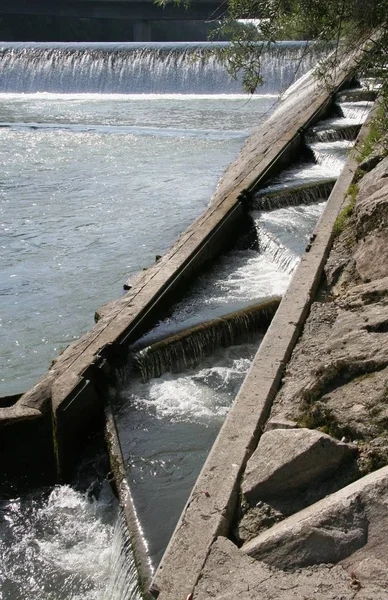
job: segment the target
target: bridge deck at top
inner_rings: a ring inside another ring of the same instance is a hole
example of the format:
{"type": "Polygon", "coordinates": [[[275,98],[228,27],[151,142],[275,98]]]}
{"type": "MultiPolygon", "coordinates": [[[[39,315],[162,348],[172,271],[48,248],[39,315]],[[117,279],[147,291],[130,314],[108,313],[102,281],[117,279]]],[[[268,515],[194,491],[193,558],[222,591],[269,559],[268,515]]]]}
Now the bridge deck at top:
{"type": "Polygon", "coordinates": [[[132,19],[161,21],[166,20],[211,20],[219,18],[225,13],[225,7],[217,0],[196,0],[187,7],[182,4],[178,6],[170,1],[163,7],[159,6],[152,0],[2,0],[0,8],[0,15],[34,15],[81,18],[116,19],[132,19]]]}

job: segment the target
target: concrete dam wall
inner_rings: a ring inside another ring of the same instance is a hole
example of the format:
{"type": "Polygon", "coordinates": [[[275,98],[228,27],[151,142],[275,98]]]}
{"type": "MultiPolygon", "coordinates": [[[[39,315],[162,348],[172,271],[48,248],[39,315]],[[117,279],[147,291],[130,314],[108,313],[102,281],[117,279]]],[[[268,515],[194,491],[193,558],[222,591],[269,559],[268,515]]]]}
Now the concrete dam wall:
{"type": "MultiPolygon", "coordinates": [[[[346,86],[355,65],[349,64],[334,76],[332,93],[323,88],[310,77],[300,82],[280,104],[278,109],[247,143],[237,161],[227,171],[208,209],[153,266],[128,285],[130,293],[100,310],[98,322],[92,330],[58,357],[47,374],[28,392],[15,402],[11,400],[1,409],[2,457],[12,471],[23,470],[27,448],[34,443],[37,455],[31,458],[31,464],[41,461],[47,471],[53,470],[63,480],[70,471],[87,432],[104,421],[104,407],[117,371],[127,364],[128,354],[142,335],[168,311],[171,303],[182,296],[183,291],[215,258],[232,246],[236,230],[245,234],[245,243],[268,252],[284,271],[292,272],[298,260],[271,234],[265,233],[259,225],[253,229],[248,212],[269,203],[280,207],[313,202],[326,197],[334,187],[327,209],[308,245],[307,252],[266,336],[247,379],[203,471],[152,585],[153,594],[165,599],[191,594],[211,544],[216,537],[227,532],[236,503],[236,491],[241,472],[258,438],[268,407],[305,318],[331,242],[333,225],[353,175],[351,166],[336,183],[329,177],[307,189],[305,183],[285,192],[272,178],[289,166],[296,154],[303,154],[305,141],[330,136],[344,143],[358,132],[357,126],[351,131],[319,126],[333,108],[333,93],[346,86]],[[234,470],[227,478],[221,465],[231,462],[234,470]],[[18,434],[25,440],[16,449],[12,441],[18,434]],[[250,423],[242,428],[238,417],[241,412],[250,423]],[[257,377],[260,378],[260,399],[257,398],[257,377]],[[258,366],[263,369],[258,377],[258,366]]],[[[203,347],[201,326],[197,325],[170,338],[161,338],[137,361],[145,378],[172,368],[177,345],[180,353],[195,354],[203,347]],[[198,336],[200,343],[186,344],[194,336],[198,336]]],[[[234,313],[206,325],[205,335],[210,335],[210,350],[223,339],[219,327],[229,330],[228,345],[245,329],[249,330],[255,322],[253,306],[243,313],[234,313]]],[[[328,156],[325,148],[312,142],[311,150],[317,163],[337,164],[336,160],[328,156]]],[[[121,452],[117,445],[113,457],[121,452]]]]}

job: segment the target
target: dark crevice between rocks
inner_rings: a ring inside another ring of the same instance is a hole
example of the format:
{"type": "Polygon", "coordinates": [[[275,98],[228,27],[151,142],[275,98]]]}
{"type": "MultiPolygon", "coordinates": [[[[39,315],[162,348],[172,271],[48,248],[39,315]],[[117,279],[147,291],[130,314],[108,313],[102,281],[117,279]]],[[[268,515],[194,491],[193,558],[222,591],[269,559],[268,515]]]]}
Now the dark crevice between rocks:
{"type": "MultiPolygon", "coordinates": [[[[313,504],[330,494],[334,493],[360,478],[362,474],[355,455],[334,472],[324,477],[315,478],[307,485],[291,491],[287,488],[286,481],[284,492],[275,496],[264,496],[255,505],[251,505],[241,493],[235,521],[232,526],[229,538],[233,543],[239,547],[279,522],[313,504]]],[[[371,455],[370,460],[377,460],[377,458],[371,455]]]]}
{"type": "Polygon", "coordinates": [[[387,333],[388,331],[388,320],[383,322],[377,323],[370,325],[366,325],[365,328],[368,333],[387,333]]]}

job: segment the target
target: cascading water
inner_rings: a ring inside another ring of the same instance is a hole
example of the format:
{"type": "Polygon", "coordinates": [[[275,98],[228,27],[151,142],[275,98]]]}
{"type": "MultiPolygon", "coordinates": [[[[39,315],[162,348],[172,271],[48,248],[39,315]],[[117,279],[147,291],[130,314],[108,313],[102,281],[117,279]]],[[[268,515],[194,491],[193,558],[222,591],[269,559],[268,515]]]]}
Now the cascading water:
{"type": "Polygon", "coordinates": [[[114,530],[111,545],[111,566],[109,570],[108,583],[105,587],[104,596],[107,600],[140,600],[141,594],[139,587],[139,577],[133,555],[132,546],[122,509],[120,507],[114,530]]]}
{"type": "MultiPolygon", "coordinates": [[[[225,47],[225,43],[152,43],[148,45],[132,43],[118,44],[109,43],[69,44],[63,43],[57,44],[31,43],[27,44],[3,43],[0,48],[0,57],[2,68],[0,91],[28,93],[40,92],[152,94],[222,94],[241,93],[241,83],[230,79],[222,65],[213,51],[225,47]]],[[[274,93],[286,88],[298,77],[310,69],[317,61],[313,51],[306,53],[304,43],[280,42],[262,53],[262,66],[265,83],[258,93],[274,93]]]]}
{"type": "Polygon", "coordinates": [[[257,225],[259,251],[264,254],[282,271],[289,273],[293,272],[298,262],[298,257],[296,256],[277,239],[267,231],[257,225]]]}
{"type": "Polygon", "coordinates": [[[352,142],[345,140],[341,141],[329,142],[317,142],[307,145],[313,153],[316,163],[322,166],[325,171],[333,173],[338,176],[346,159],[347,153],[352,146],[352,142]]]}
{"type": "MultiPolygon", "coordinates": [[[[264,56],[264,74],[268,83],[249,103],[237,84],[228,79],[214,57],[207,56],[208,45],[186,45],[39,44],[1,44],[0,129],[3,185],[0,194],[5,266],[0,277],[0,294],[7,299],[0,344],[4,364],[3,395],[19,392],[31,385],[62,347],[89,327],[93,310],[116,294],[127,273],[139,270],[168,248],[177,235],[205,208],[219,176],[254,126],[271,111],[280,91],[310,68],[314,60],[301,43],[279,44],[264,56]]],[[[166,373],[145,383],[136,380],[132,388],[121,387],[116,406],[117,425],[133,483],[133,493],[155,565],[160,557],[204,459],[240,385],[260,340],[255,343],[215,351],[215,355],[179,376],[166,373]]],[[[133,565],[126,552],[128,542],[122,523],[100,517],[98,503],[65,486],[56,488],[28,509],[28,497],[3,504],[1,586],[6,600],[77,598],[119,600],[138,597],[133,565]],[[107,569],[114,571],[112,581],[107,580],[107,569]]],[[[268,254],[252,249],[231,251],[198,280],[196,287],[147,338],[220,316],[286,290],[291,274],[280,269],[268,254]]],[[[317,207],[305,207],[309,217],[295,207],[272,209],[271,214],[251,214],[256,226],[266,230],[296,257],[303,250],[287,246],[287,235],[310,222],[319,215],[317,207]]],[[[278,185],[281,190],[297,178],[304,183],[333,177],[323,165],[308,165],[291,169],[278,185]]]]}
{"type": "Polygon", "coordinates": [[[309,133],[306,140],[308,143],[321,142],[333,142],[345,140],[354,140],[358,133],[360,126],[351,124],[345,126],[341,125],[341,119],[333,119],[326,124],[319,127],[314,127],[309,133]],[[338,123],[336,128],[336,123],[338,123]]]}
{"type": "Polygon", "coordinates": [[[262,211],[269,211],[292,206],[299,206],[305,204],[314,204],[328,197],[335,183],[335,178],[314,183],[301,183],[293,187],[283,187],[275,185],[267,188],[267,190],[261,190],[258,194],[253,197],[251,204],[251,209],[262,211]]]}
{"type": "Polygon", "coordinates": [[[108,600],[140,600],[137,581],[137,574],[122,519],[116,519],[117,508],[108,484],[104,484],[98,500],[86,493],[81,493],[68,486],[58,486],[51,490],[42,490],[21,498],[0,500],[0,596],[5,600],[95,600],[101,598],[108,600]]]}
{"type": "MultiPolygon", "coordinates": [[[[183,505],[209,446],[209,427],[214,435],[233,398],[250,363],[247,345],[233,346],[228,350],[214,350],[214,354],[195,368],[190,368],[191,362],[198,363],[202,353],[195,336],[200,326],[193,329],[193,343],[173,345],[176,331],[224,314],[266,296],[284,291],[308,241],[352,145],[352,141],[342,138],[317,141],[312,132],[306,132],[307,152],[305,161],[287,168],[252,199],[252,217],[257,233],[256,248],[233,250],[219,260],[208,273],[198,279],[193,290],[175,306],[171,316],[157,326],[140,341],[145,347],[140,356],[142,375],[148,381],[141,381],[132,375],[130,380],[119,376],[115,410],[118,428],[129,478],[133,483],[133,497],[149,541],[152,560],[157,563],[173,529],[180,509],[183,505]],[[149,526],[148,496],[158,495],[158,513],[149,526]],[[229,397],[222,401],[219,395],[229,384],[233,385],[229,397]],[[236,380],[236,357],[244,357],[244,363],[240,363],[236,380]],[[168,348],[156,341],[168,335],[168,348]],[[161,441],[158,451],[150,440],[154,437],[161,441]],[[161,527],[158,520],[166,518],[169,522],[161,527]],[[202,442],[201,449],[197,445],[197,439],[202,442]]],[[[317,125],[324,137],[325,122],[317,125]]]]}
{"type": "Polygon", "coordinates": [[[362,101],[358,102],[343,102],[339,103],[340,108],[342,113],[345,118],[356,121],[362,123],[365,119],[371,108],[373,103],[366,101],[362,101]]]}
{"type": "Polygon", "coordinates": [[[264,333],[268,327],[279,305],[280,298],[276,297],[267,301],[204,323],[198,326],[181,331],[172,336],[158,341],[152,345],[140,350],[133,348],[130,360],[132,362],[131,375],[140,373],[144,382],[148,379],[157,377],[167,372],[179,372],[199,364],[204,358],[212,355],[217,349],[244,343],[256,339],[259,332],[264,333]]]}
{"type": "Polygon", "coordinates": [[[314,57],[305,52],[305,43],[279,43],[263,54],[263,63],[268,86],[250,99],[242,93],[239,83],[230,80],[214,56],[208,55],[210,44],[80,44],[2,43],[0,54],[2,74],[0,84],[0,156],[3,178],[0,194],[0,225],[3,238],[4,267],[0,276],[0,294],[6,298],[6,308],[1,317],[7,326],[0,328],[0,359],[3,363],[0,395],[10,395],[22,392],[33,384],[60,350],[89,328],[95,309],[120,293],[121,284],[129,274],[138,272],[153,261],[156,254],[163,254],[174,240],[205,208],[225,167],[233,159],[252,128],[273,110],[280,90],[311,67],[314,57]],[[80,273],[85,284],[80,286],[80,273]]]}
{"type": "Polygon", "coordinates": [[[150,559],[155,567],[159,562],[196,478],[248,369],[260,339],[259,336],[255,343],[218,350],[209,358],[203,360],[198,366],[178,375],[167,373],[144,383],[139,379],[132,379],[130,387],[123,385],[115,402],[115,418],[137,512],[148,542],[150,559]]]}

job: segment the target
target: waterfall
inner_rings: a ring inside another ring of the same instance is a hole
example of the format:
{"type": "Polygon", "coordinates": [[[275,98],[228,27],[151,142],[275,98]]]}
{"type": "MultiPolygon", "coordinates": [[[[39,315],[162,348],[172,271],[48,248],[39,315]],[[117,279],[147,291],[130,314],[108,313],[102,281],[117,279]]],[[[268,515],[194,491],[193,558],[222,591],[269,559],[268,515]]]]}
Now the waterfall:
{"type": "Polygon", "coordinates": [[[353,120],[360,124],[364,122],[374,102],[362,101],[359,102],[343,102],[339,103],[340,110],[345,118],[353,120]]]}
{"type": "Polygon", "coordinates": [[[290,274],[293,272],[300,258],[287,248],[269,232],[258,225],[257,228],[259,251],[272,261],[280,270],[290,274]]]}
{"type": "Polygon", "coordinates": [[[299,184],[295,187],[289,186],[281,188],[276,188],[276,186],[266,188],[257,193],[252,200],[250,206],[251,210],[269,211],[287,207],[317,203],[327,199],[330,194],[335,182],[335,178],[323,181],[303,184],[299,184]]]}
{"type": "Polygon", "coordinates": [[[351,146],[351,142],[344,140],[345,141],[329,142],[317,142],[306,145],[312,152],[316,163],[324,168],[328,172],[332,173],[333,175],[338,176],[341,171],[347,156],[347,153],[351,146]]]}
{"type": "Polygon", "coordinates": [[[320,128],[316,127],[311,129],[306,132],[305,139],[307,143],[322,142],[332,142],[346,140],[351,141],[356,138],[360,129],[361,125],[357,124],[358,125],[347,125],[334,127],[320,128]]]}
{"type": "Polygon", "coordinates": [[[141,596],[138,579],[139,577],[133,555],[131,542],[122,508],[120,508],[114,531],[112,547],[112,556],[109,582],[105,594],[106,600],[141,600],[141,596]]]}
{"type": "Polygon", "coordinates": [[[227,347],[251,341],[259,331],[264,333],[268,327],[276,311],[280,301],[279,296],[259,304],[204,323],[180,332],[163,340],[157,342],[139,351],[131,357],[134,373],[139,372],[143,380],[158,377],[166,372],[180,372],[199,363],[204,358],[214,353],[219,347],[227,347]]]}
{"type": "MultiPolygon", "coordinates": [[[[130,43],[117,44],[113,43],[3,43],[0,48],[2,74],[0,92],[34,93],[39,92],[62,93],[129,93],[220,94],[241,93],[241,82],[232,80],[213,51],[225,47],[227,42],[212,43],[150,43],[146,44],[130,43]]],[[[316,59],[313,52],[305,53],[305,42],[279,42],[262,52],[262,73],[266,84],[259,89],[260,93],[277,93],[312,67],[316,59]]]]}

